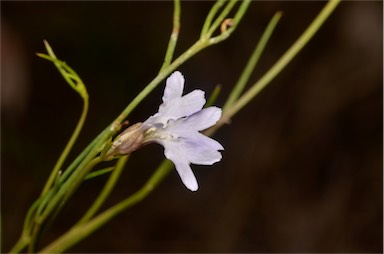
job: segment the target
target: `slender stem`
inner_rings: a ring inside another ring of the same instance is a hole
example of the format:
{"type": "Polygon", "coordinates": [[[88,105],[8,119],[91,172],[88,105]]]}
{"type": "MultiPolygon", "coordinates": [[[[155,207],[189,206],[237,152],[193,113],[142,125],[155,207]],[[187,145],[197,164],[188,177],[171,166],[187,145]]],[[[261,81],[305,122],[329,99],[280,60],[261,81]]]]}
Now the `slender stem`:
{"type": "Polygon", "coordinates": [[[84,103],[82,112],[80,118],[74,131],[64,150],[60,156],[54,168],[51,173],[49,178],[41,194],[42,195],[44,195],[51,187],[53,183],[58,175],[58,173],[62,166],[69,153],[78,137],[84,124],[87,114],[89,106],[88,98],[87,96],[85,100],[84,98],[84,103]]]}
{"type": "Polygon", "coordinates": [[[60,182],[63,182],[67,180],[68,178],[77,167],[83,161],[87,154],[89,154],[95,147],[99,142],[100,144],[101,136],[102,138],[105,134],[107,130],[106,128],[105,130],[100,133],[83,151],[70,165],[64,172],[60,178],[59,179],[60,182]]]}
{"type": "Polygon", "coordinates": [[[225,1],[226,0],[218,0],[211,9],[203,25],[202,31],[201,32],[200,39],[204,39],[204,37],[209,37],[208,30],[210,27],[212,23],[212,21],[219,9],[224,5],[225,1]]]}
{"type": "Polygon", "coordinates": [[[30,241],[30,238],[27,236],[23,234],[22,235],[15,245],[14,246],[9,252],[10,253],[19,253],[25,248],[26,248],[30,241]]]}
{"type": "Polygon", "coordinates": [[[210,129],[210,133],[224,124],[248,103],[264,88],[270,83],[272,79],[276,77],[281,71],[301,50],[309,41],[314,35],[329,16],[334,10],[340,2],[340,0],[329,0],[325,6],[319,14],[305,31],[299,38],[278,61],[266,72],[262,78],[258,81],[242,96],[239,99],[234,105],[225,112],[223,116],[219,121],[214,127],[210,129]]]}
{"type": "Polygon", "coordinates": [[[205,107],[205,108],[210,106],[214,104],[217,99],[221,91],[221,85],[216,85],[216,86],[211,94],[204,107],[205,107]]]}
{"type": "Polygon", "coordinates": [[[95,215],[95,214],[100,208],[103,204],[113,189],[122,172],[127,161],[128,161],[129,155],[127,156],[120,157],[113,171],[103,189],[98,197],[86,213],[79,221],[76,225],[77,226],[86,222],[95,215]]]}
{"type": "MultiPolygon", "coordinates": [[[[141,91],[114,121],[115,124],[121,123],[133,110],[152,90],[156,88],[159,83],[163,80],[173,71],[187,60],[202,50],[207,47],[218,43],[228,38],[235,29],[237,25],[245,13],[251,1],[249,0],[243,0],[238,10],[235,15],[234,20],[235,22],[233,26],[225,32],[220,35],[213,38],[208,38],[205,36],[203,36],[185,52],[176,59],[161,72],[141,91]]],[[[220,16],[216,21],[224,19],[228,12],[233,8],[232,4],[234,4],[236,0],[231,0],[226,9],[224,9],[220,16]]]]}
{"type": "Polygon", "coordinates": [[[230,27],[225,31],[222,31],[222,33],[216,36],[209,39],[210,45],[216,44],[228,38],[235,30],[237,26],[241,20],[245,13],[248,8],[248,7],[251,2],[251,0],[243,0],[241,3],[241,4],[232,21],[232,23],[230,27]]]}
{"type": "MultiPolygon", "coordinates": [[[[39,215],[37,219],[37,224],[41,224],[51,213],[55,207],[57,211],[57,204],[60,202],[58,209],[64,204],[67,199],[76,188],[77,182],[76,183],[77,176],[89,171],[83,170],[92,162],[90,162],[102,148],[105,142],[120,126],[120,124],[144,98],[164,79],[174,70],[184,62],[203,49],[227,38],[234,29],[235,26],[230,29],[214,40],[209,39],[208,37],[204,36],[194,44],[184,53],[162,70],[153,81],[146,86],[142,91],[123,111],[115,120],[112,124],[105,129],[92,143],[95,143],[84,156],[75,163],[76,166],[70,166],[71,171],[75,172],[66,174],[69,170],[64,173],[64,175],[59,179],[65,182],[59,181],[62,186],[57,194],[49,203],[43,214],[39,215]],[[65,196],[67,190],[69,194],[65,196]],[[76,186],[73,188],[70,186],[76,186]]],[[[250,1],[249,0],[243,2],[236,14],[235,19],[239,20],[243,16],[250,1]]],[[[139,197],[142,195],[138,192],[133,197],[139,197]]],[[[68,78],[72,78],[75,76],[67,75],[68,78]]],[[[224,16],[223,13],[217,20],[224,16]]],[[[66,63],[58,63],[62,65],[66,63]]],[[[81,177],[82,180],[85,177],[81,177]]],[[[227,10],[229,12],[226,8],[224,12],[227,10]]]]}
{"type": "Polygon", "coordinates": [[[66,250],[89,235],[94,231],[109,221],[121,212],[137,203],[143,199],[150,194],[153,189],[165,178],[171,170],[173,165],[170,161],[164,160],[163,162],[143,187],[138,191],[132,195],[128,198],[117,204],[100,214],[93,219],[86,223],[79,226],[74,227],[55,241],[39,252],[41,253],[60,253],[66,250]]]}
{"type": "Polygon", "coordinates": [[[230,0],[227,5],[216,19],[213,23],[211,27],[209,28],[207,33],[209,36],[210,37],[214,32],[221,24],[225,18],[226,18],[229,13],[233,8],[237,1],[238,0],[230,0]]]}
{"type": "Polygon", "coordinates": [[[57,205],[59,202],[59,209],[62,209],[61,208],[77,189],[78,187],[87,175],[93,168],[95,166],[102,161],[102,157],[97,157],[93,159],[86,165],[87,166],[81,167],[81,171],[75,171],[75,173],[71,175],[70,179],[66,182],[65,182],[61,188],[59,193],[54,197],[58,199],[53,199],[50,203],[46,210],[44,212],[38,219],[39,223],[40,223],[46,219],[52,211],[57,205]]]}
{"type": "Polygon", "coordinates": [[[260,40],[256,46],[243,71],[238,81],[234,87],[225,104],[222,111],[227,112],[228,108],[232,106],[234,102],[238,99],[250,77],[264,49],[276,26],[282,15],[282,12],[277,12],[273,17],[269,23],[262,36],[260,40]]]}
{"type": "Polygon", "coordinates": [[[75,71],[67,65],[62,61],[58,60],[54,52],[48,42],[44,41],[45,46],[49,56],[42,54],[37,55],[51,61],[52,61],[62,76],[73,89],[82,97],[83,101],[83,109],[80,118],[72,135],[59,158],[52,171],[42,191],[41,196],[48,192],[58,175],[59,171],[78,137],[83,126],[87,115],[89,104],[89,100],[87,91],[85,85],[75,71]]]}
{"type": "Polygon", "coordinates": [[[165,68],[140,92],[115,120],[115,123],[121,123],[146,96],[154,89],[159,85],[161,81],[165,79],[170,73],[187,60],[200,51],[209,45],[208,41],[198,41],[189,48],[189,49],[172,62],[169,66],[165,68]]]}
{"type": "Polygon", "coordinates": [[[84,179],[85,180],[89,180],[102,175],[106,174],[110,172],[115,168],[113,167],[108,167],[103,169],[102,169],[94,171],[93,171],[87,175],[84,179]]]}
{"type": "Polygon", "coordinates": [[[174,52],[178,38],[179,33],[180,29],[180,0],[174,0],[174,4],[173,23],[173,27],[172,31],[168,45],[165,57],[164,62],[160,70],[160,72],[165,68],[170,65],[171,62],[174,54],[174,52]]]}
{"type": "Polygon", "coordinates": [[[62,207],[77,188],[79,184],[80,184],[91,169],[100,162],[103,160],[99,157],[96,157],[87,164],[86,166],[82,167],[82,170],[76,173],[72,174],[68,181],[61,185],[59,190],[56,194],[50,201],[47,206],[41,214],[36,214],[33,227],[32,233],[31,235],[30,252],[33,252],[37,237],[38,237],[41,227],[49,216],[54,210],[56,208],[60,210],[62,207]],[[59,204],[59,207],[56,206],[59,204]]]}

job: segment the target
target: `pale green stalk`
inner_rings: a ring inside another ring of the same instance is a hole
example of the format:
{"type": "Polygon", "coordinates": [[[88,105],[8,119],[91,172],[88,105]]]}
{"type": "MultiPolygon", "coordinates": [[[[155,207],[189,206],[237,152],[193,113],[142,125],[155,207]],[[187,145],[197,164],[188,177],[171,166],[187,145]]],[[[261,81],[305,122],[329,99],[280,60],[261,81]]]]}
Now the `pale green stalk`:
{"type": "Polygon", "coordinates": [[[59,180],[62,183],[68,179],[68,178],[72,173],[78,167],[81,162],[85,160],[86,155],[90,153],[100,141],[101,137],[106,134],[107,129],[106,129],[98,135],[83,151],[68,167],[60,177],[59,180]]]}
{"type": "Polygon", "coordinates": [[[82,112],[80,118],[72,135],[59,158],[52,171],[42,191],[41,196],[48,192],[58,175],[59,171],[78,137],[84,124],[87,115],[89,104],[88,94],[86,88],[84,84],[76,72],[63,62],[59,61],[47,41],[44,41],[45,46],[50,58],[43,54],[38,54],[40,57],[52,60],[56,67],[63,77],[72,88],[80,95],[83,100],[83,107],[82,112]]]}
{"type": "Polygon", "coordinates": [[[230,0],[226,6],[220,14],[209,28],[207,32],[207,37],[211,37],[214,32],[222,23],[229,13],[233,8],[237,1],[238,0],[230,0]]]}
{"type": "MultiPolygon", "coordinates": [[[[144,187],[134,194],[125,200],[110,208],[93,219],[80,228],[74,228],[41,251],[44,252],[60,252],[64,251],[76,243],[90,234],[118,214],[134,204],[140,201],[150,193],[159,183],[165,176],[170,171],[171,165],[167,167],[159,167],[144,187]]],[[[296,55],[315,33],[333,11],[340,0],[330,0],[313,22],[293,46],[282,58],[291,60],[296,55]],[[290,58],[285,57],[288,54],[290,58]],[[300,47],[296,46],[300,44],[300,47]]],[[[290,61],[284,60],[277,63],[278,67],[273,66],[271,70],[266,73],[269,74],[273,68],[280,70],[290,61]]],[[[243,101],[243,97],[253,90],[253,86],[245,95],[241,97],[239,101],[243,101]]],[[[232,113],[231,117],[238,112],[231,109],[228,111],[232,113]]],[[[210,134],[214,133],[217,129],[211,129],[210,134]]],[[[271,73],[275,73],[276,76],[278,72],[274,71],[271,73]]],[[[217,126],[219,127],[223,124],[217,126]]]]}
{"type": "Polygon", "coordinates": [[[87,175],[84,179],[85,180],[89,180],[94,178],[111,172],[114,168],[115,167],[110,167],[102,169],[94,171],[93,171],[87,175]]]}
{"type": "Polygon", "coordinates": [[[169,41],[165,57],[164,62],[159,72],[160,72],[165,68],[169,66],[172,61],[179,34],[180,30],[180,14],[181,10],[180,4],[180,0],[174,0],[174,5],[173,22],[173,26],[171,35],[169,41]]]}
{"type": "Polygon", "coordinates": [[[234,32],[241,20],[249,6],[249,4],[252,2],[249,0],[246,0],[242,1],[240,6],[233,19],[232,18],[232,23],[230,27],[225,31],[218,35],[209,39],[209,42],[211,45],[216,44],[226,39],[234,32]]]}
{"type": "Polygon", "coordinates": [[[50,176],[41,194],[42,195],[44,195],[51,187],[56,178],[59,174],[59,171],[73,146],[79,135],[84,124],[87,114],[89,105],[88,100],[84,100],[83,109],[80,118],[74,131],[64,150],[60,156],[53,170],[52,171],[50,176]]]}
{"type": "Polygon", "coordinates": [[[129,155],[121,157],[120,157],[113,171],[103,189],[100,194],[92,205],[85,214],[79,221],[76,225],[77,226],[86,222],[93,217],[103,204],[108,196],[109,196],[121,174],[127,161],[128,161],[129,155]]]}
{"type": "MultiPolygon", "coordinates": [[[[47,51],[49,55],[39,54],[37,55],[43,58],[47,59],[53,62],[63,77],[72,88],[82,97],[83,101],[83,107],[82,112],[80,118],[72,135],[65,148],[60,156],[51,173],[45,185],[41,194],[41,198],[38,198],[39,202],[35,202],[31,207],[27,214],[24,226],[22,235],[26,236],[29,229],[30,223],[33,213],[37,212],[37,214],[42,211],[42,210],[49,201],[52,196],[52,193],[48,193],[49,190],[58,178],[62,166],[69,153],[80,133],[85,121],[89,105],[88,100],[88,95],[85,86],[82,81],[76,73],[69,66],[62,62],[57,59],[53,51],[48,42],[44,41],[47,51]]],[[[30,239],[29,237],[23,237],[24,239],[22,242],[25,242],[25,239],[30,239]]]]}
{"type": "Polygon", "coordinates": [[[124,200],[98,215],[93,219],[86,223],[79,226],[75,226],[66,233],[46,247],[39,252],[41,253],[60,253],[66,250],[80,241],[89,235],[94,231],[109,221],[121,212],[139,202],[145,198],[168,174],[171,170],[173,168],[173,164],[168,160],[164,160],[155,172],[141,189],[132,195],[128,198],[124,200]]]}
{"type": "Polygon", "coordinates": [[[185,52],[176,59],[167,67],[161,72],[141,91],[114,121],[115,125],[121,123],[146,96],[154,89],[159,85],[161,81],[165,79],[173,71],[186,61],[199,52],[207,47],[215,44],[226,39],[233,32],[244,15],[251,1],[250,0],[242,1],[240,6],[234,17],[234,25],[226,31],[215,37],[209,38],[204,37],[200,39],[194,44],[185,52]]]}
{"type": "Polygon", "coordinates": [[[248,103],[264,88],[278,75],[281,71],[301,50],[309,41],[314,35],[329,16],[334,10],[340,2],[340,0],[329,0],[325,6],[319,14],[300,37],[276,63],[266,72],[262,78],[258,81],[243,95],[239,99],[234,105],[225,112],[224,112],[223,116],[219,121],[210,131],[213,131],[218,128],[224,124],[248,103]]]}
{"type": "MultiPolygon", "coordinates": [[[[58,239],[42,250],[42,252],[62,252],[69,248],[90,234],[122,211],[145,198],[159,183],[168,173],[170,171],[171,165],[168,160],[164,165],[158,169],[143,188],[125,200],[110,208],[85,224],[81,227],[75,227],[58,239]],[[166,163],[170,164],[167,167],[166,163]]],[[[225,116],[230,117],[235,114],[258,93],[258,91],[271,81],[302,48],[315,33],[338,4],[339,0],[331,0],[323,9],[318,16],[293,46],[283,56],[259,82],[258,82],[235,103],[233,108],[230,108],[225,116]]],[[[216,129],[211,129],[210,132],[212,133],[223,124],[218,124],[216,129]]]]}
{"type": "MultiPolygon", "coordinates": [[[[173,71],[190,58],[205,48],[226,39],[234,30],[236,26],[245,13],[245,12],[251,0],[243,1],[235,16],[234,20],[236,20],[235,25],[231,27],[226,31],[215,37],[211,38],[204,37],[191,46],[187,51],[171,63],[164,65],[164,68],[152,82],[147,85],[143,90],[123,111],[115,120],[112,124],[107,127],[92,143],[93,144],[86,153],[80,155],[69,167],[59,179],[58,181],[60,188],[57,194],[50,200],[48,205],[41,214],[36,214],[32,238],[35,239],[41,225],[54,210],[59,211],[70,195],[74,192],[79,184],[83,180],[94,165],[94,160],[92,160],[102,149],[108,139],[121,128],[121,123],[144,98],[163,80],[173,71]]],[[[74,71],[63,62],[49,56],[41,54],[40,56],[52,61],[56,64],[60,64],[68,72],[74,71]]],[[[174,43],[170,42],[166,56],[167,59],[172,59],[173,51],[176,44],[175,36],[173,37],[174,43]]],[[[73,88],[79,88],[71,81],[76,75],[68,75],[64,77],[73,88]]],[[[52,53],[50,47],[48,53],[52,53]]],[[[54,175],[56,179],[58,171],[54,175]]],[[[224,18],[221,14],[220,18],[224,18]]],[[[52,185],[53,182],[47,185],[52,185]]],[[[32,249],[34,244],[32,243],[32,249]]]]}
{"type": "Polygon", "coordinates": [[[240,96],[253,71],[254,71],[256,65],[261,56],[262,53],[271,35],[282,15],[282,12],[277,12],[273,17],[269,23],[262,36],[260,40],[256,46],[243,71],[238,81],[232,90],[224,106],[223,107],[223,111],[226,112],[240,96]]]}
{"type": "MultiPolygon", "coordinates": [[[[82,168],[83,169],[79,174],[75,174],[71,175],[70,179],[75,179],[72,181],[68,181],[63,184],[55,196],[51,200],[48,204],[46,208],[41,214],[37,214],[34,220],[34,225],[32,231],[31,237],[31,241],[29,245],[29,252],[34,252],[36,241],[41,227],[51,213],[57,206],[57,204],[61,201],[63,205],[67,199],[71,196],[78,186],[83,180],[84,178],[93,167],[103,160],[99,157],[97,157],[92,160],[87,165],[82,168]]],[[[60,209],[62,208],[62,204],[59,208],[60,209]]]]}
{"type": "Polygon", "coordinates": [[[204,35],[205,37],[207,33],[209,28],[211,27],[212,21],[219,9],[224,5],[225,1],[226,0],[218,0],[211,9],[203,25],[202,31],[201,32],[200,39],[203,39],[204,35]]]}
{"type": "Polygon", "coordinates": [[[216,86],[211,94],[204,107],[208,107],[212,105],[213,105],[213,104],[217,99],[221,91],[222,86],[220,85],[216,85],[216,86]]]}

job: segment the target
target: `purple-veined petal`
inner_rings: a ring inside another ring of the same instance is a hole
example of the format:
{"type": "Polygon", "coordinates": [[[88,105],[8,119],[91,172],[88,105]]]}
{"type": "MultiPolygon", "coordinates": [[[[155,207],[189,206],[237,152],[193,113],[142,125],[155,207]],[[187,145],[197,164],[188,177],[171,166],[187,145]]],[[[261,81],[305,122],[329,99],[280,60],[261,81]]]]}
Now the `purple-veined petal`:
{"type": "Polygon", "coordinates": [[[179,98],[183,95],[182,94],[184,87],[184,83],[185,81],[183,76],[179,71],[175,71],[166,81],[166,85],[164,91],[164,93],[162,99],[164,103],[174,99],[179,98]]]}

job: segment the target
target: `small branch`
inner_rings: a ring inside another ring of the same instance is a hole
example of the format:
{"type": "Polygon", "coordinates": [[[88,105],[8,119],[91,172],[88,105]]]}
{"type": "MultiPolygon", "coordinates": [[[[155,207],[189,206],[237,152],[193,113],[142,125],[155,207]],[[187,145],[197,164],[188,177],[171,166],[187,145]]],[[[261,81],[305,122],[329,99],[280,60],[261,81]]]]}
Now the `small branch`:
{"type": "Polygon", "coordinates": [[[159,72],[162,72],[163,69],[169,66],[172,60],[174,53],[175,48],[177,43],[178,37],[180,30],[180,0],[174,0],[174,4],[173,23],[173,27],[171,35],[169,41],[165,57],[164,62],[159,72]]]}

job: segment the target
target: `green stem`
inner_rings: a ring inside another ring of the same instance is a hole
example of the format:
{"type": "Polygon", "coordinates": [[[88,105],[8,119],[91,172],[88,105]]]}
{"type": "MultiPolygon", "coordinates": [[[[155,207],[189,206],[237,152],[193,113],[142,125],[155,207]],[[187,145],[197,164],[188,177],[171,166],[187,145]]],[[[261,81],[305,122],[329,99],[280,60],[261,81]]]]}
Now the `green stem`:
{"type": "Polygon", "coordinates": [[[30,242],[30,238],[26,236],[23,234],[16,244],[14,246],[9,252],[10,253],[20,253],[23,249],[27,247],[27,246],[30,242]]]}
{"type": "MultiPolygon", "coordinates": [[[[244,15],[251,1],[249,0],[243,0],[238,10],[235,15],[234,20],[235,24],[226,31],[218,36],[211,38],[207,38],[207,36],[203,36],[194,44],[186,51],[160,72],[132,101],[115,120],[114,123],[117,124],[121,123],[133,110],[152,90],[156,88],[159,83],[163,80],[173,71],[187,60],[202,50],[207,47],[218,43],[224,40],[229,37],[232,32],[233,32],[244,15]]],[[[233,6],[232,5],[233,0],[232,0],[225,9],[217,20],[222,19],[225,17],[233,6]]]]}
{"type": "Polygon", "coordinates": [[[226,18],[229,13],[233,8],[237,1],[238,0],[230,0],[227,5],[220,14],[217,18],[213,23],[211,27],[210,26],[207,32],[208,36],[211,37],[211,36],[214,32],[221,24],[225,18],[226,18]]]}
{"type": "Polygon", "coordinates": [[[173,62],[161,72],[141,91],[132,101],[122,112],[116,119],[114,123],[121,123],[137,106],[149,93],[159,85],[161,81],[165,79],[169,74],[183,63],[197,53],[206,47],[210,45],[207,41],[198,41],[189,48],[186,52],[181,55],[173,62]]]}
{"type": "Polygon", "coordinates": [[[45,195],[51,187],[57,177],[60,170],[64,162],[73,146],[79,135],[84,124],[87,115],[89,104],[89,100],[87,91],[85,86],[81,79],[73,69],[68,66],[65,62],[58,60],[54,52],[48,42],[44,41],[45,46],[49,56],[42,54],[37,55],[41,57],[52,61],[62,76],[73,89],[82,97],[83,101],[83,109],[80,118],[72,135],[70,139],[64,149],[53,169],[42,191],[41,196],[45,195]]]}
{"type": "Polygon", "coordinates": [[[329,16],[334,10],[340,2],[340,0],[330,0],[315,19],[305,31],[299,38],[288,50],[269,70],[262,78],[258,81],[243,95],[239,99],[234,105],[225,112],[223,116],[213,129],[216,129],[224,124],[248,103],[281,72],[284,67],[294,58],[309,41],[314,35],[329,16]]]}
{"type": "Polygon", "coordinates": [[[67,180],[69,176],[73,173],[74,170],[78,168],[79,164],[87,160],[83,159],[94,149],[95,149],[95,151],[101,150],[96,148],[97,144],[100,143],[101,138],[105,136],[105,134],[108,130],[108,128],[107,128],[98,135],[83,151],[70,165],[64,172],[60,178],[59,179],[60,182],[62,183],[67,180]]]}
{"type": "Polygon", "coordinates": [[[174,54],[174,52],[178,38],[179,33],[180,29],[180,0],[174,0],[174,4],[173,23],[173,27],[172,31],[168,45],[165,57],[164,62],[160,70],[160,72],[165,68],[170,65],[171,62],[174,54]]]}
{"type": "Polygon", "coordinates": [[[87,114],[89,106],[88,98],[87,96],[84,100],[84,102],[83,109],[79,120],[75,129],[70,139],[61,155],[58,160],[54,168],[51,173],[49,178],[41,194],[41,196],[45,194],[51,187],[55,180],[58,175],[58,173],[62,166],[69,153],[78,137],[84,124],[87,114]]]}
{"type": "Polygon", "coordinates": [[[103,204],[113,189],[123,170],[125,165],[128,160],[129,156],[124,156],[120,158],[119,159],[113,171],[103,189],[98,197],[86,213],[79,221],[76,225],[77,226],[86,222],[95,215],[95,214],[100,208],[103,204]]]}
{"type": "Polygon", "coordinates": [[[238,81],[232,90],[231,94],[229,96],[227,101],[223,107],[223,111],[225,112],[232,106],[234,102],[238,99],[251,75],[254,70],[257,63],[260,58],[263,51],[276,26],[282,15],[282,12],[277,12],[273,17],[269,23],[262,36],[260,40],[256,46],[243,71],[238,81]]]}
{"type": "Polygon", "coordinates": [[[84,179],[85,180],[83,181],[92,179],[94,178],[111,172],[114,168],[115,167],[108,167],[103,169],[102,169],[94,171],[93,171],[87,175],[84,179]]]}
{"type": "Polygon", "coordinates": [[[74,227],[55,241],[39,252],[41,253],[60,253],[66,250],[89,235],[97,229],[109,221],[121,212],[139,202],[151,193],[151,192],[165,177],[171,170],[173,165],[169,160],[164,160],[163,162],[143,187],[138,191],[125,200],[115,205],[97,216],[93,219],[86,223],[79,226],[74,227]]]}
{"type": "Polygon", "coordinates": [[[205,39],[202,37],[207,36],[208,33],[207,32],[210,27],[212,23],[212,21],[214,17],[220,8],[224,5],[225,1],[226,0],[218,0],[211,9],[203,25],[202,31],[201,32],[200,39],[205,39]]]}
{"type": "Polygon", "coordinates": [[[241,20],[249,6],[251,2],[251,0],[243,0],[241,3],[241,4],[232,21],[232,25],[225,31],[224,30],[221,34],[211,38],[209,40],[210,45],[216,44],[228,38],[235,30],[237,26],[241,20]]]}
{"type": "Polygon", "coordinates": [[[68,181],[63,184],[61,188],[57,194],[52,200],[44,211],[42,215],[38,219],[38,223],[41,224],[51,213],[58,203],[60,203],[59,207],[61,208],[77,189],[78,187],[87,175],[93,168],[95,166],[102,161],[102,157],[96,157],[90,161],[86,166],[80,166],[81,170],[75,171],[68,180],[68,181]]]}
{"type": "MultiPolygon", "coordinates": [[[[57,194],[49,203],[47,207],[42,214],[38,216],[37,221],[38,224],[43,222],[51,213],[54,209],[58,210],[63,205],[70,194],[64,197],[69,188],[69,193],[75,190],[77,186],[75,188],[71,188],[73,182],[76,181],[78,175],[88,171],[84,170],[90,162],[102,148],[108,138],[112,136],[120,127],[120,124],[133,110],[153,89],[173,71],[187,60],[205,48],[227,38],[234,30],[238,22],[236,22],[234,26],[229,29],[224,33],[216,37],[211,39],[206,36],[202,36],[202,38],[194,44],[184,53],[162,70],[152,82],[147,85],[138,95],[123,111],[115,120],[112,124],[105,129],[91,144],[94,144],[84,156],[79,156],[76,160],[64,173],[59,182],[61,188],[57,194]],[[57,209],[58,202],[61,202],[58,208],[57,209]]],[[[239,21],[244,14],[246,9],[251,1],[242,1],[241,6],[235,15],[235,20],[239,21]]],[[[54,59],[54,63],[64,65],[64,62],[59,62],[54,59]]],[[[65,78],[73,79],[74,75],[67,75],[65,78]]],[[[168,46],[171,48],[174,46],[168,46]]],[[[168,53],[169,56],[172,53],[168,53]]]]}
{"type": "Polygon", "coordinates": [[[216,86],[210,96],[208,100],[207,99],[207,103],[203,106],[206,108],[214,104],[217,99],[221,91],[221,85],[216,85],[216,86]]]}
{"type": "Polygon", "coordinates": [[[41,214],[36,214],[32,231],[31,238],[30,249],[29,247],[30,252],[33,252],[41,227],[54,210],[55,208],[60,210],[69,198],[77,188],[79,184],[80,184],[91,169],[100,162],[103,160],[99,157],[97,157],[92,160],[85,166],[81,168],[83,170],[78,171],[71,175],[71,177],[66,182],[61,185],[59,190],[56,194],[50,201],[47,206],[41,214]]]}

